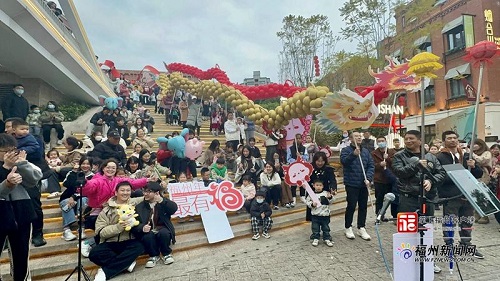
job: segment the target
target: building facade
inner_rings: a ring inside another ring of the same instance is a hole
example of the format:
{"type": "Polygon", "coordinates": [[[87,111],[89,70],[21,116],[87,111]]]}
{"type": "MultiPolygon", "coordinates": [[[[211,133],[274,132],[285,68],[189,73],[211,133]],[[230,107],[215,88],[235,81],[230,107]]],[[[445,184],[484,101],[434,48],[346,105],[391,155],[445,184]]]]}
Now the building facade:
{"type": "MultiPolygon", "coordinates": [[[[487,40],[500,43],[500,7],[497,0],[440,0],[428,11],[422,19],[407,18],[412,5],[419,5],[417,0],[405,7],[401,7],[396,10],[396,36],[392,38],[385,38],[381,45],[380,54],[396,56],[402,58],[409,58],[421,51],[431,52],[441,57],[442,69],[436,72],[438,78],[431,80],[424,92],[426,141],[441,135],[436,129],[436,123],[473,106],[467,99],[461,78],[465,77],[470,84],[477,88],[479,80],[479,69],[464,60],[467,48],[481,41],[487,40]],[[412,43],[398,43],[396,39],[401,34],[415,34],[412,43]],[[427,33],[421,33],[425,26],[432,26],[427,33]]],[[[500,134],[500,126],[494,126],[494,121],[500,119],[500,59],[496,58],[493,62],[485,67],[481,91],[482,109],[478,119],[477,135],[490,143],[495,142],[500,134]]],[[[420,92],[406,93],[406,117],[401,121],[407,129],[421,129],[420,92]]]]}
{"type": "Polygon", "coordinates": [[[253,73],[253,77],[251,78],[245,78],[242,84],[248,86],[256,86],[269,84],[271,83],[270,78],[266,77],[261,77],[260,75],[260,71],[254,71],[253,73]]]}

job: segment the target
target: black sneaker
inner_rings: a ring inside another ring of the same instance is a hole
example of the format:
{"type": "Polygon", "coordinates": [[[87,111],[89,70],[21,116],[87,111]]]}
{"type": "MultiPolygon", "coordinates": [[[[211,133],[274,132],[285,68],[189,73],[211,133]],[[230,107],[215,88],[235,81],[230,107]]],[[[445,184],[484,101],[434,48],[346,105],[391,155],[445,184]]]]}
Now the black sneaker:
{"type": "Polygon", "coordinates": [[[476,248],[474,255],[475,258],[480,259],[484,259],[483,253],[482,255],[476,248]]]}
{"type": "Polygon", "coordinates": [[[32,243],[35,247],[39,247],[43,246],[47,244],[46,240],[44,239],[42,235],[39,235],[32,238],[32,243]]]}

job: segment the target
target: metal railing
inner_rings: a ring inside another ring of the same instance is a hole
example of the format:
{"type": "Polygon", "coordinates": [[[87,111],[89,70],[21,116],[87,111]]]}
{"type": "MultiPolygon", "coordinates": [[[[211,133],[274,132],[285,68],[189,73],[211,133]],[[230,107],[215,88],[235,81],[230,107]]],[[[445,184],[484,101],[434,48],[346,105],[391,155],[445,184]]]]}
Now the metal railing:
{"type": "Polygon", "coordinates": [[[57,25],[64,35],[65,39],[67,39],[80,53],[80,47],[73,34],[70,30],[71,27],[64,24],[53,12],[48,6],[44,0],[36,0],[40,6],[42,10],[44,10],[48,17],[52,19],[55,24],[57,25]]]}

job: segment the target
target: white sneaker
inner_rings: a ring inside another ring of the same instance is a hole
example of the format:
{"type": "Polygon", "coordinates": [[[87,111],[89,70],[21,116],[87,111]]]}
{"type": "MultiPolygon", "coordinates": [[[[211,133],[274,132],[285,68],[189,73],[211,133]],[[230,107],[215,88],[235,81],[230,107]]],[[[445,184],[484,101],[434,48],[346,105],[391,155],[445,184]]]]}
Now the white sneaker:
{"type": "Polygon", "coordinates": [[[136,261],[134,261],[127,269],[127,271],[131,273],[131,271],[132,273],[136,265],[136,261]]]}
{"type": "Polygon", "coordinates": [[[57,144],[60,145],[62,145],[63,141],[62,143],[62,140],[57,140],[57,144]]]}
{"type": "Polygon", "coordinates": [[[83,257],[88,258],[89,256],[89,252],[90,254],[91,247],[88,242],[89,241],[82,241],[81,248],[80,252],[83,257]]]}
{"type": "Polygon", "coordinates": [[[172,264],[174,261],[174,259],[172,255],[168,255],[164,257],[163,256],[164,264],[167,265],[172,264]]]}
{"type": "Polygon", "coordinates": [[[345,236],[349,239],[355,239],[355,236],[352,230],[352,227],[348,227],[350,228],[346,228],[345,231],[345,236]]]}
{"type": "Polygon", "coordinates": [[[301,196],[300,198],[301,202],[305,204],[306,203],[305,196],[301,196]]]}
{"type": "Polygon", "coordinates": [[[151,268],[155,267],[155,266],[157,262],[160,258],[159,256],[154,256],[156,257],[150,257],[147,262],[145,266],[147,268],[151,268]]]}
{"type": "Polygon", "coordinates": [[[252,239],[254,240],[258,240],[260,238],[260,234],[258,233],[257,233],[253,235],[252,239]]]}
{"type": "Polygon", "coordinates": [[[63,235],[60,237],[66,241],[71,241],[76,239],[78,237],[72,233],[70,229],[66,229],[65,231],[64,229],[63,235]]]}
{"type": "Polygon", "coordinates": [[[107,279],[107,278],[103,270],[101,269],[103,268],[99,268],[96,275],[95,274],[94,281],[106,281],[107,279]]]}
{"type": "Polygon", "coordinates": [[[434,266],[434,273],[440,273],[442,270],[439,266],[435,265],[434,266]]]}
{"type": "Polygon", "coordinates": [[[312,246],[316,246],[314,247],[318,246],[319,242],[319,240],[318,239],[314,239],[312,242],[312,246]]]}
{"type": "Polygon", "coordinates": [[[367,230],[363,227],[362,227],[358,229],[357,233],[362,239],[367,241],[371,240],[371,238],[366,231],[367,230]]]}
{"type": "Polygon", "coordinates": [[[57,192],[54,192],[50,193],[47,197],[47,199],[53,199],[59,197],[61,197],[59,196],[63,193],[57,192]]]}
{"type": "Polygon", "coordinates": [[[327,246],[329,247],[333,247],[334,243],[333,242],[329,240],[326,240],[324,241],[327,246]]]}

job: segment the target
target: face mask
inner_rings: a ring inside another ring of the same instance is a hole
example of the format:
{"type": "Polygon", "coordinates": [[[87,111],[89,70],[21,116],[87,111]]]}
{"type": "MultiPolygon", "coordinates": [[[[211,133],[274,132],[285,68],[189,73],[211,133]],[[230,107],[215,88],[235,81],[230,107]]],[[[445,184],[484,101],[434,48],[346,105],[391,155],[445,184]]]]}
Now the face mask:
{"type": "Polygon", "coordinates": [[[37,114],[40,113],[40,110],[34,110],[33,112],[37,114]]]}
{"type": "Polygon", "coordinates": [[[378,147],[381,148],[382,148],[382,149],[387,147],[387,143],[385,142],[380,142],[382,143],[378,143],[378,147]]]}
{"type": "Polygon", "coordinates": [[[25,94],[24,93],[24,89],[15,89],[14,92],[19,95],[25,94]]]}
{"type": "Polygon", "coordinates": [[[145,116],[150,116],[150,113],[145,113],[145,116]]]}
{"type": "Polygon", "coordinates": [[[47,107],[49,109],[55,109],[55,105],[51,104],[48,104],[47,107]]]}
{"type": "Polygon", "coordinates": [[[264,202],[264,199],[256,199],[256,202],[260,204],[264,202]]]}
{"type": "Polygon", "coordinates": [[[348,134],[343,134],[343,136],[342,134],[343,138],[347,138],[348,136],[348,134]]]}
{"type": "Polygon", "coordinates": [[[97,136],[96,135],[95,140],[100,141],[101,141],[103,137],[101,136],[97,136]]]}

